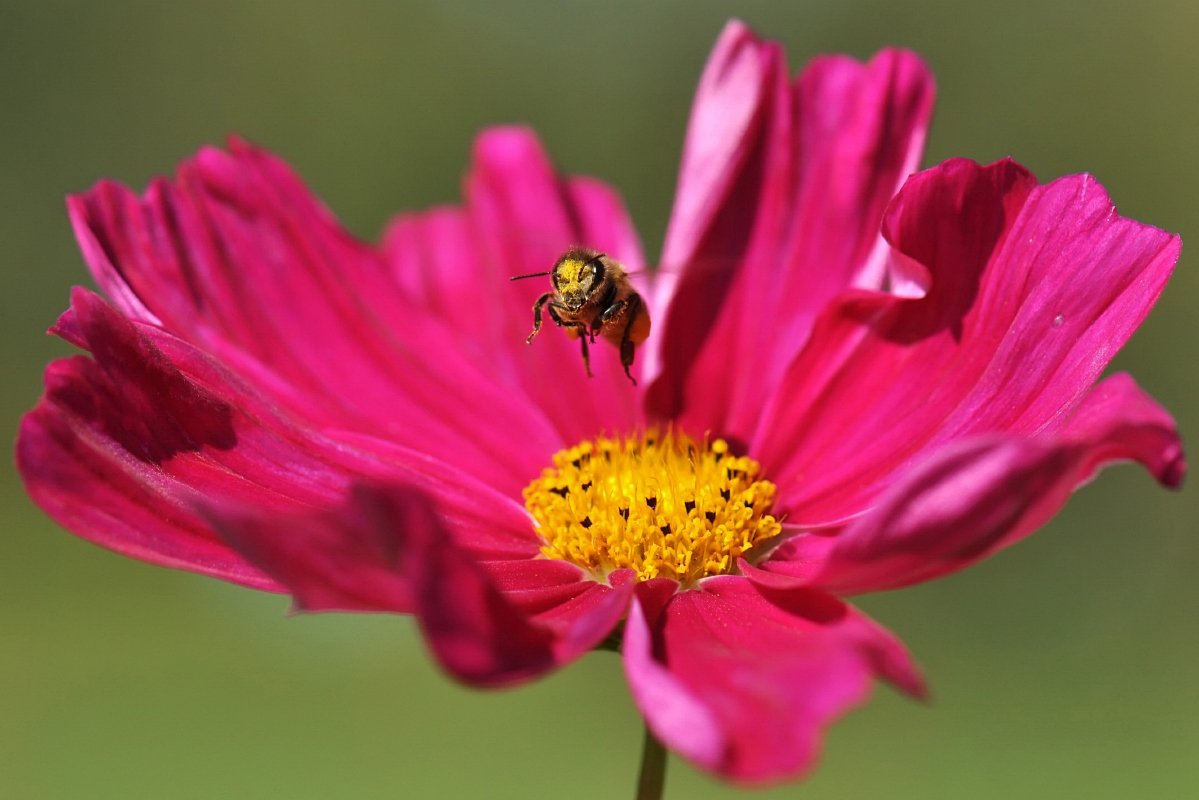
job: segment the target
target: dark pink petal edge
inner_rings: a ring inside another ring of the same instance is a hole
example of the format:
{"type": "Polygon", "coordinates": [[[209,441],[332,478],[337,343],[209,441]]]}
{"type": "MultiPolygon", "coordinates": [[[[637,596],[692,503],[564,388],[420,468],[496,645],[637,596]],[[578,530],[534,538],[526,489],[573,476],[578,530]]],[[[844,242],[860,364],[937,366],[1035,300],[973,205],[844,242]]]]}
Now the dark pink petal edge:
{"type": "Polygon", "coordinates": [[[996,434],[955,442],[903,476],[885,495],[879,505],[841,529],[824,535],[800,535],[785,544],[758,570],[747,567],[747,574],[761,585],[779,586],[774,574],[841,595],[898,588],[955,572],[1029,535],[1057,513],[1073,491],[1106,465],[1125,460],[1140,462],[1163,486],[1178,488],[1186,471],[1181,443],[1172,417],[1126,375],[1118,373],[1097,386],[1055,435],[1024,437],[996,434]]]}
{"type": "Polygon", "coordinates": [[[529,614],[503,590],[478,560],[457,546],[420,494],[402,488],[357,486],[343,506],[324,513],[288,519],[269,518],[216,507],[209,511],[226,541],[295,595],[299,608],[309,611],[337,610],[414,612],[437,661],[454,677],[473,686],[504,686],[527,681],[573,660],[599,645],[625,613],[633,584],[618,581],[616,589],[584,579],[577,569],[572,572],[578,589],[569,601],[557,604],[551,613],[529,614]]]}
{"type": "Polygon", "coordinates": [[[437,460],[393,444],[360,437],[352,444],[332,440],[291,418],[209,356],[156,327],[129,321],[91,292],[75,290],[72,308],[60,321],[55,331],[93,354],[55,361],[46,371],[46,394],[22,422],[17,444],[17,465],[31,498],[64,527],[107,548],[154,563],[186,569],[258,588],[278,589],[277,584],[224,544],[198,510],[202,502],[218,500],[280,516],[337,505],[357,480],[388,480],[409,484],[435,500],[440,514],[460,544],[484,559],[526,558],[536,552],[536,539],[520,504],[437,460]]]}
{"type": "Polygon", "coordinates": [[[666,745],[707,770],[741,783],[760,784],[796,777],[811,768],[817,756],[824,727],[866,698],[876,676],[915,696],[924,696],[923,680],[900,643],[878,625],[832,596],[807,589],[774,590],[756,587],[742,577],[726,576],[703,581],[698,589],[671,595],[671,587],[642,585],[630,611],[624,638],[624,664],[634,698],[654,734],[666,745]]]}

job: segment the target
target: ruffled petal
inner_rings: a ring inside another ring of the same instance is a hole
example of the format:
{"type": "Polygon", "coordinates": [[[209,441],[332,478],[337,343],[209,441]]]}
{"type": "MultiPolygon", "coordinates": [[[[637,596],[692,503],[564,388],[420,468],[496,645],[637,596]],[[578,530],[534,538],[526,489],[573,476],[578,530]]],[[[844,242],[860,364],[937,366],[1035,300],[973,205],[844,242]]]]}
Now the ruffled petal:
{"type": "Polygon", "coordinates": [[[750,450],[777,484],[791,522],[803,526],[829,525],[865,510],[895,477],[950,442],[969,436],[1002,432],[1027,435],[1058,431],[1115,353],[1145,317],[1167,281],[1180,250],[1177,236],[1119,217],[1103,189],[1090,176],[1074,176],[1040,187],[1024,168],[1007,160],[986,167],[957,159],[911,178],[888,212],[884,231],[893,248],[893,268],[906,284],[923,292],[918,297],[862,292],[848,295],[824,313],[803,353],[795,361],[760,421],[750,450]]]}
{"type": "Polygon", "coordinates": [[[31,497],[63,526],[110,549],[151,562],[187,569],[259,588],[277,589],[277,584],[223,543],[197,508],[216,499],[278,515],[339,504],[356,479],[401,481],[433,500],[445,525],[480,558],[528,557],[536,552],[536,538],[518,501],[437,460],[392,444],[369,449],[369,440],[352,445],[325,437],[290,417],[208,355],[156,327],[129,321],[89,291],[75,290],[72,309],[60,322],[58,332],[93,354],[56,361],[46,372],[46,395],[22,422],[17,448],[17,464],[31,497]]]}
{"type": "MultiPolygon", "coordinates": [[[[795,578],[797,583],[843,594],[893,589],[952,573],[1024,538],[1054,516],[1072,492],[1105,465],[1124,460],[1141,462],[1162,485],[1178,488],[1186,471],[1180,439],[1171,416],[1136,386],[1128,375],[1118,374],[1099,384],[1054,436],[1017,437],[1009,435],[993,435],[956,442],[904,475],[886,494],[879,505],[838,532],[827,535],[801,535],[782,545],[761,568],[763,572],[795,578]]],[[[749,569],[750,578],[763,585],[779,585],[768,576],[749,569]]]]}
{"type": "Polygon", "coordinates": [[[228,152],[208,147],[180,167],[176,181],[155,180],[143,198],[108,180],[68,201],[68,210],[94,275],[121,310],[137,321],[158,321],[178,336],[215,350],[220,346],[235,348],[269,366],[297,386],[323,396],[324,388],[377,355],[353,341],[371,326],[365,302],[379,297],[385,284],[362,285],[382,273],[372,250],[350,238],[281,161],[236,139],[228,152]],[[151,320],[122,299],[129,291],[155,315],[151,320]],[[126,286],[113,282],[114,273],[126,286]]]}
{"type": "MultiPolygon", "coordinates": [[[[735,391],[723,422],[733,438],[745,441],[760,420],[763,398],[773,394],[787,367],[809,336],[817,316],[849,286],[876,288],[881,285],[887,248],[880,231],[885,208],[904,181],[919,166],[934,99],[934,81],[925,63],[912,52],[887,48],[865,63],[839,56],[815,59],[804,71],[793,88],[797,169],[784,242],[765,266],[747,274],[745,292],[736,298],[741,323],[724,336],[714,335],[710,341],[724,341],[728,350],[710,353],[717,370],[731,365],[735,391]],[[748,350],[735,343],[747,341],[766,343],[748,350]]],[[[712,368],[696,365],[698,376],[712,368]]]]}
{"type": "Polygon", "coordinates": [[[919,160],[932,107],[933,83],[926,66],[912,53],[887,49],[865,64],[843,57],[816,58],[791,85],[779,47],[758,41],[742,24],[732,23],[719,41],[699,87],[685,150],[677,203],[663,259],[664,270],[682,270],[677,279],[664,274],[657,304],[665,304],[660,378],[651,389],[650,406],[657,415],[679,417],[689,430],[711,430],[743,443],[784,369],[806,339],[818,311],[850,285],[880,286],[885,252],[879,230],[884,207],[919,160]],[[751,351],[742,346],[747,341],[758,343],[751,351]]]}
{"type": "Polygon", "coordinates": [[[534,617],[511,601],[478,561],[454,542],[453,532],[442,525],[421,496],[403,488],[358,486],[344,505],[328,512],[283,520],[216,507],[209,511],[229,543],[290,590],[302,610],[413,611],[437,660],[455,678],[474,685],[499,686],[530,680],[591,650],[609,635],[626,610],[632,584],[611,588],[573,575],[578,588],[573,597],[534,617]]]}
{"type": "Polygon", "coordinates": [[[157,180],[143,198],[110,181],[69,200],[68,209],[86,259],[106,292],[131,319],[161,326],[215,356],[281,405],[318,427],[356,430],[382,436],[461,466],[480,478],[515,493],[545,460],[537,450],[554,452],[560,439],[537,409],[497,384],[487,365],[461,345],[465,337],[448,322],[406,298],[377,252],[349,236],[280,159],[235,139],[227,152],[208,147],[180,168],[176,181],[157,180]],[[504,427],[492,424],[497,415],[509,422],[504,427]]]}
{"type": "Polygon", "coordinates": [[[923,696],[923,681],[899,641],[849,606],[826,594],[804,589],[785,591],[758,589],[743,578],[727,576],[703,581],[698,589],[665,597],[655,592],[639,592],[627,621],[623,652],[627,674],[636,703],[659,740],[704,768],[742,783],[760,783],[794,777],[810,768],[818,754],[821,733],[835,718],[864,701],[876,676],[916,696],[923,696]]]}

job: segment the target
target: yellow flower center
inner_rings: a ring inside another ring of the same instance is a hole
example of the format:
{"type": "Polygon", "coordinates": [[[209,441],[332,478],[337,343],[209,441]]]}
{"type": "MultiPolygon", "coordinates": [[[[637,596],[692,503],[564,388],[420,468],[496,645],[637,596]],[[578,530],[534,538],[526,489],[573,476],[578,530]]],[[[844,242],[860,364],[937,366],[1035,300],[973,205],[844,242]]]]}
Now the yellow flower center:
{"type": "Polygon", "coordinates": [[[775,499],[776,485],[759,478],[760,465],[750,458],[731,456],[727,443],[719,439],[701,444],[682,433],[654,431],[622,440],[598,438],[554,454],[553,464],[523,491],[526,506],[544,543],[542,554],[579,565],[601,582],[613,571],[632,567],[641,581],[664,576],[687,586],[704,577],[734,571],[738,557],[781,532],[780,522],[768,513],[775,499]]]}

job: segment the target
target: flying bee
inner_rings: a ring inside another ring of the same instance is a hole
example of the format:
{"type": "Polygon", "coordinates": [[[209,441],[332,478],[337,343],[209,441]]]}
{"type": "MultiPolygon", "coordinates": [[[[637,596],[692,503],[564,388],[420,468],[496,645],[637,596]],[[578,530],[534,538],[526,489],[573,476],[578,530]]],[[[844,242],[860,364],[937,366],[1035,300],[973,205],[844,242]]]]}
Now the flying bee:
{"type": "Polygon", "coordinates": [[[650,331],[650,318],[643,299],[633,288],[626,270],[619,262],[597,251],[575,246],[566,251],[556,262],[550,271],[513,276],[513,280],[550,275],[553,290],[540,296],[533,306],[533,329],[525,341],[531,344],[541,328],[543,308],[547,308],[549,316],[558,327],[564,327],[571,338],[578,338],[587,375],[591,377],[588,345],[595,342],[596,334],[619,348],[621,363],[628,378],[636,386],[636,381],[630,373],[635,347],[646,340],[650,331]]]}

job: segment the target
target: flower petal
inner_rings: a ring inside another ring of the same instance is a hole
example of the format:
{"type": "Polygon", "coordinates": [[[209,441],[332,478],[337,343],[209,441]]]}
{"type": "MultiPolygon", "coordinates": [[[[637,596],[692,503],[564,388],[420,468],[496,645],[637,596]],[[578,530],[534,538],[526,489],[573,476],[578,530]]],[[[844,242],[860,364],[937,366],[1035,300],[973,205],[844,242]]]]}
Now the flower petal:
{"type": "MultiPolygon", "coordinates": [[[[633,270],[639,269],[641,257],[635,233],[616,195],[594,181],[564,181],[553,168],[535,135],[522,128],[488,130],[476,141],[472,168],[467,180],[467,213],[478,244],[476,272],[480,301],[489,304],[492,318],[487,336],[496,343],[493,370],[499,383],[517,390],[551,420],[565,445],[593,437],[599,431],[633,430],[641,417],[636,393],[623,372],[616,349],[601,341],[591,350],[592,379],[586,377],[580,355],[580,345],[551,326],[528,346],[524,344],[532,325],[531,305],[550,285],[549,278],[512,283],[512,276],[549,270],[566,249],[579,244],[603,250],[633,270]]],[[[634,376],[640,371],[641,358],[636,360],[634,376]]],[[[553,451],[540,453],[545,463],[553,451]]]]}
{"type": "MultiPolygon", "coordinates": [[[[894,589],[957,571],[1027,536],[1051,518],[1075,489],[1107,464],[1128,459],[1139,461],[1164,485],[1178,487],[1186,470],[1180,441],[1171,417],[1122,373],[1101,383],[1053,436],[1020,437],[993,434],[952,444],[904,476],[873,509],[833,535],[801,535],[782,545],[761,568],[765,572],[793,577],[800,583],[843,594],[894,589]]],[[[778,583],[751,570],[749,577],[765,586],[778,583]]]]}
{"type": "Polygon", "coordinates": [[[577,565],[555,559],[533,557],[520,559],[509,558],[482,562],[496,588],[503,593],[508,600],[528,614],[538,614],[552,612],[575,599],[597,585],[577,565]]]}
{"type": "Polygon", "coordinates": [[[763,195],[777,203],[778,189],[768,193],[762,183],[785,181],[789,166],[788,149],[790,115],[778,111],[786,102],[786,68],[781,49],[774,43],[762,43],[743,23],[733,20],[722,31],[700,79],[685,140],[674,209],[671,216],[650,306],[660,320],[648,344],[649,405],[652,415],[670,418],[683,409],[683,381],[720,311],[743,253],[748,248],[757,210],[763,195]]]}
{"type": "Polygon", "coordinates": [[[541,451],[553,452],[561,441],[537,409],[497,383],[487,363],[459,344],[470,340],[405,296],[376,251],[350,237],[279,158],[235,140],[227,153],[210,147],[180,167],[177,181],[156,180],[143,198],[109,181],[69,201],[68,208],[85,256],[101,285],[131,319],[157,324],[216,357],[283,406],[317,427],[347,429],[383,436],[466,469],[486,481],[515,493],[545,461],[541,451]],[[497,415],[510,424],[494,426],[497,415]]]}
{"type": "Polygon", "coordinates": [[[356,479],[396,480],[415,487],[434,501],[443,520],[463,545],[485,559],[526,558],[536,551],[536,541],[520,503],[430,457],[390,444],[369,449],[370,442],[345,443],[322,436],[284,413],[204,353],[156,327],[130,322],[92,293],[79,289],[58,328],[67,338],[92,352],[94,358],[76,357],[55,362],[46,371],[46,395],[21,424],[16,461],[31,497],[63,526],[103,546],[140,559],[199,572],[259,588],[277,589],[277,585],[222,542],[197,509],[203,501],[217,498],[279,516],[338,504],[356,479]]]}
{"type": "Polygon", "coordinates": [[[17,464],[31,497],[60,524],[102,545],[137,558],[188,569],[259,588],[275,588],[275,584],[223,545],[194,511],[194,504],[202,491],[255,501],[270,509],[286,508],[293,502],[310,502],[333,493],[339,477],[311,458],[296,458],[293,485],[284,488],[278,441],[260,441],[247,448],[240,431],[245,421],[231,400],[196,382],[120,315],[88,291],[75,290],[73,310],[65,322],[72,337],[94,352],[95,361],[79,356],[54,362],[46,371],[46,392],[38,406],[23,419],[17,447],[17,464]]]}
{"type": "Polygon", "coordinates": [[[817,314],[829,300],[853,284],[879,286],[885,250],[878,230],[886,203],[918,163],[932,106],[933,84],[927,68],[913,53],[883,50],[866,65],[844,57],[817,58],[790,86],[780,48],[757,40],[742,24],[732,23],[719,41],[701,82],[688,135],[676,207],[663,259],[665,270],[682,269],[676,280],[666,275],[656,303],[665,303],[661,361],[664,376],[651,388],[651,408],[661,416],[680,416],[686,428],[697,431],[710,430],[743,442],[753,430],[764,397],[769,396],[788,363],[805,341],[817,314]],[[749,351],[742,344],[747,341],[760,343],[749,351]]]}
{"type": "Polygon", "coordinates": [[[691,264],[703,251],[704,240],[729,217],[737,214],[741,236],[748,235],[749,211],[756,202],[757,185],[739,186],[744,173],[750,169],[758,150],[768,144],[767,132],[762,130],[762,117],[777,100],[773,93],[775,79],[784,78],[781,49],[774,43],[762,43],[744,23],[733,19],[722,31],[703,71],[692,106],[684,147],[676,197],[663,251],[663,265],[680,266],[691,264]]]}
{"type": "Polygon", "coordinates": [[[1118,349],[1142,321],[1165,284],[1180,250],[1177,237],[1118,216],[1103,189],[1090,176],[1073,176],[1039,188],[1025,169],[1007,160],[986,167],[956,159],[912,178],[890,208],[885,227],[897,270],[909,285],[922,287],[923,297],[907,297],[863,292],[847,295],[823,316],[804,351],[791,366],[771,406],[762,414],[751,451],[777,484],[792,522],[802,526],[829,525],[865,510],[894,477],[951,441],[988,432],[1049,433],[1059,429],[1118,349]]]}
{"type": "Polygon", "coordinates": [[[475,335],[464,337],[466,346],[487,347],[493,338],[484,334],[497,327],[488,320],[498,311],[482,292],[491,285],[485,279],[487,262],[482,261],[465,210],[449,205],[418,213],[401,214],[390,222],[383,236],[382,252],[393,276],[404,292],[407,301],[419,307],[429,309],[442,318],[460,316],[462,328],[475,335]],[[471,314],[460,314],[464,307],[472,310],[471,314]]]}
{"type": "Polygon", "coordinates": [[[287,517],[262,514],[260,510],[240,508],[210,497],[204,505],[204,513],[227,544],[273,578],[293,596],[297,610],[309,611],[410,612],[415,608],[408,574],[400,562],[407,555],[398,548],[396,531],[435,524],[424,502],[414,493],[385,495],[357,487],[342,508],[320,512],[297,513],[287,517]]]}
{"type": "Polygon", "coordinates": [[[496,588],[481,565],[446,538],[427,528],[407,530],[403,546],[409,548],[418,619],[427,640],[442,666],[458,679],[471,684],[491,686],[508,685],[529,680],[572,661],[598,646],[613,630],[626,611],[633,585],[611,588],[591,583],[584,600],[572,603],[566,613],[555,615],[553,623],[540,622],[525,615],[496,588]]]}
{"type": "Polygon", "coordinates": [[[578,588],[573,597],[536,618],[509,600],[474,556],[461,549],[421,495],[400,487],[358,486],[343,506],[327,512],[283,520],[239,513],[236,509],[210,509],[221,531],[232,545],[291,591],[303,610],[414,611],[436,658],[449,673],[466,683],[489,686],[506,685],[534,678],[591,650],[609,634],[625,612],[632,585],[611,589],[573,574],[578,588]]]}
{"type": "MultiPolygon", "coordinates": [[[[236,140],[228,153],[209,147],[180,167],[177,181],[155,180],[143,199],[113,182],[103,182],[85,194],[68,199],[68,210],[94,273],[114,300],[121,301],[120,287],[103,278],[106,268],[118,273],[135,296],[172,332],[198,344],[233,346],[270,365],[296,385],[321,393],[324,385],[375,354],[348,344],[357,332],[349,318],[363,314],[362,299],[378,297],[380,286],[371,286],[376,292],[355,291],[357,282],[379,273],[374,253],[345,234],[282,163],[270,155],[236,140]]],[[[122,304],[120,310],[144,322],[135,309],[122,304]]]]}
{"type": "Polygon", "coordinates": [[[624,648],[626,672],[636,701],[652,730],[665,744],[707,769],[743,783],[762,783],[796,776],[813,766],[824,726],[864,700],[876,675],[919,697],[923,694],[923,681],[898,640],[843,602],[823,593],[801,589],[780,591],[756,588],[743,578],[726,576],[703,581],[698,588],[665,598],[640,591],[626,625],[624,648]]]}

